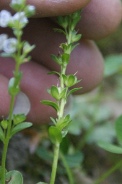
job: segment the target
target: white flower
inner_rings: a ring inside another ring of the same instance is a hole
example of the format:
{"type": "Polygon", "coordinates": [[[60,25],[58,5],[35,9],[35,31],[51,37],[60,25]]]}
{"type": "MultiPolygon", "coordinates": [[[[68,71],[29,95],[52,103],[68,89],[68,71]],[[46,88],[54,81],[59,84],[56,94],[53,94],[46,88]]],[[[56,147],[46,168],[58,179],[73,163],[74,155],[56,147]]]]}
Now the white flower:
{"type": "Polygon", "coordinates": [[[2,10],[0,13],[0,26],[3,27],[7,27],[8,24],[11,19],[11,15],[9,11],[5,10],[2,10]]]}
{"type": "Polygon", "coordinates": [[[11,3],[12,4],[22,4],[23,0],[12,0],[11,3]]]}
{"type": "Polygon", "coordinates": [[[35,11],[35,6],[31,5],[27,5],[29,6],[26,6],[25,11],[26,16],[29,17],[33,15],[34,15],[35,11]]]}
{"type": "Polygon", "coordinates": [[[28,23],[28,18],[27,20],[26,16],[24,12],[20,12],[16,13],[12,18],[13,23],[14,21],[18,21],[22,24],[24,25],[28,23]]]}
{"type": "Polygon", "coordinates": [[[10,38],[6,40],[5,40],[3,44],[3,51],[6,53],[11,54],[15,52],[16,51],[17,39],[15,38],[10,38]]]}
{"type": "Polygon", "coordinates": [[[31,5],[26,6],[28,7],[28,11],[33,12],[35,11],[35,6],[31,5]]]}
{"type": "Polygon", "coordinates": [[[7,40],[8,37],[7,34],[1,34],[0,37],[0,50],[4,49],[3,48],[4,41],[7,40]]]}

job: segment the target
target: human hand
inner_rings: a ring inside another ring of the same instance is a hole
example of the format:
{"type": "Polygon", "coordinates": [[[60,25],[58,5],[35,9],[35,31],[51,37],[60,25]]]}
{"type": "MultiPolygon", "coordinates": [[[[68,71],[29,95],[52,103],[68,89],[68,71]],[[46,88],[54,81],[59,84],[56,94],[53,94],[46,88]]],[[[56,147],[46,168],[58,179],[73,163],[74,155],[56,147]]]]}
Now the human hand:
{"type": "MultiPolygon", "coordinates": [[[[64,41],[64,37],[60,34],[53,31],[53,28],[57,27],[53,18],[47,18],[52,16],[64,15],[75,11],[85,6],[82,12],[82,18],[77,28],[79,32],[83,34],[83,38],[80,43],[78,47],[74,50],[71,57],[71,61],[68,68],[67,73],[77,73],[78,78],[83,80],[77,85],[83,87],[79,93],[84,93],[94,88],[99,84],[102,79],[103,73],[103,58],[97,47],[94,42],[88,39],[99,39],[108,35],[115,30],[121,21],[122,17],[122,5],[120,0],[107,0],[103,1],[99,0],[69,0],[71,1],[57,0],[58,1],[50,0],[40,1],[28,0],[27,2],[36,6],[37,8],[37,13],[35,18],[31,19],[29,24],[25,29],[23,39],[28,40],[31,44],[35,44],[36,46],[35,50],[32,53],[32,61],[23,65],[21,68],[23,72],[23,79],[21,83],[21,90],[29,97],[31,104],[31,109],[28,115],[28,119],[35,123],[44,123],[49,121],[49,117],[54,115],[54,111],[49,107],[45,106],[39,102],[42,100],[51,98],[48,96],[47,89],[53,84],[57,84],[57,76],[50,75],[46,74],[51,70],[59,70],[58,66],[51,60],[50,55],[53,54],[57,54],[59,49],[59,44],[64,41]]],[[[0,101],[0,116],[7,116],[9,108],[10,99],[7,91],[9,78],[12,76],[12,72],[14,67],[14,61],[10,58],[0,58],[0,101]]],[[[0,5],[0,9],[7,9],[10,1],[6,1],[2,0],[0,5]]],[[[11,36],[10,30],[0,28],[0,34],[4,33],[5,31],[11,36]]]]}

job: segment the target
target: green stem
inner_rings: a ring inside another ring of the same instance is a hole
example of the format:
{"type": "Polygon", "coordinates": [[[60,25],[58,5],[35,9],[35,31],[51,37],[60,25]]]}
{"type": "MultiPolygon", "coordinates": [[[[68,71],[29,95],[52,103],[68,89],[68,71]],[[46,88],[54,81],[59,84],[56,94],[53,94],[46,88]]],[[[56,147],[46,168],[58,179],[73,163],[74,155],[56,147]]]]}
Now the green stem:
{"type": "Polygon", "coordinates": [[[5,174],[6,170],[6,161],[8,146],[10,138],[10,135],[12,123],[12,117],[14,105],[15,99],[14,95],[13,97],[12,95],[10,105],[9,120],[8,127],[4,143],[3,151],[2,156],[2,179],[1,177],[2,184],[5,184],[5,176],[6,172],[5,174]]]}
{"type": "MultiPolygon", "coordinates": [[[[63,117],[65,104],[66,104],[66,99],[64,98],[62,98],[59,103],[60,103],[59,108],[60,106],[58,113],[57,111],[58,119],[59,119],[63,117]]],[[[61,71],[60,82],[60,86],[63,91],[64,88],[64,83],[62,75],[65,74],[66,70],[66,67],[61,66],[61,71]]]]}
{"type": "MultiPolygon", "coordinates": [[[[67,18],[67,23],[69,23],[69,26],[64,30],[66,38],[66,43],[64,48],[64,46],[62,47],[61,45],[62,50],[62,54],[68,54],[68,56],[70,56],[73,48],[72,38],[74,37],[74,33],[71,31],[70,30],[70,25],[72,25],[72,20],[70,23],[68,19],[67,18]]],[[[60,82],[60,86],[59,91],[61,88],[61,93],[64,89],[65,91],[65,85],[63,75],[67,74],[66,73],[67,66],[69,62],[69,57],[64,57],[64,62],[63,59],[62,55],[60,55],[60,62],[58,63],[62,63],[60,65],[60,76],[59,78],[60,82]]],[[[56,176],[57,166],[59,154],[60,143],[58,142],[55,143],[54,153],[54,157],[52,169],[50,184],[54,184],[56,176]]],[[[68,89],[67,89],[64,96],[58,101],[57,102],[59,108],[57,112],[57,117],[56,121],[59,122],[57,121],[61,122],[64,115],[64,110],[67,100],[67,95],[68,89]]],[[[72,177],[70,176],[70,172],[65,162],[65,166],[67,169],[68,174],[70,179],[70,183],[72,184],[74,183],[72,177]]],[[[63,133],[63,127],[60,131],[63,133]]],[[[62,133],[62,138],[63,138],[63,134],[62,133]]],[[[62,23],[61,24],[62,26],[62,23]]],[[[57,126],[58,128],[58,125],[57,126]]]]}
{"type": "Polygon", "coordinates": [[[66,170],[68,176],[69,182],[69,184],[74,184],[74,180],[71,170],[68,165],[64,156],[63,153],[60,152],[61,159],[66,170]]]}
{"type": "Polygon", "coordinates": [[[55,182],[56,174],[58,161],[59,155],[60,143],[56,143],[58,144],[55,144],[54,151],[54,157],[53,161],[52,170],[50,182],[50,184],[54,184],[55,182]]]}
{"type": "MultiPolygon", "coordinates": [[[[10,106],[9,111],[8,122],[8,126],[7,131],[5,137],[3,149],[2,158],[2,175],[1,180],[2,184],[5,184],[6,166],[6,160],[8,147],[11,136],[10,136],[12,124],[12,120],[13,112],[15,101],[15,96],[13,95],[11,95],[10,106]]],[[[19,71],[19,68],[20,66],[18,62],[16,62],[15,71],[14,75],[16,79],[16,76],[19,71]]],[[[16,85],[16,80],[15,82],[15,87],[16,85]]]]}
{"type": "MultiPolygon", "coordinates": [[[[52,170],[50,184],[54,184],[55,182],[57,167],[59,155],[60,145],[60,143],[56,143],[54,146],[54,157],[53,161],[52,170]]],[[[57,111],[58,119],[59,119],[63,117],[65,104],[66,104],[66,101],[63,97],[60,101],[60,108],[58,112],[57,111]]],[[[63,79],[62,74],[65,74],[66,69],[67,68],[62,66],[61,69],[60,84],[60,86],[63,90],[64,86],[64,82],[63,79]]]]}
{"type": "Polygon", "coordinates": [[[114,172],[119,169],[122,165],[122,161],[119,161],[116,165],[111,168],[104,174],[93,183],[96,184],[101,184],[101,182],[102,182],[114,172]]]}

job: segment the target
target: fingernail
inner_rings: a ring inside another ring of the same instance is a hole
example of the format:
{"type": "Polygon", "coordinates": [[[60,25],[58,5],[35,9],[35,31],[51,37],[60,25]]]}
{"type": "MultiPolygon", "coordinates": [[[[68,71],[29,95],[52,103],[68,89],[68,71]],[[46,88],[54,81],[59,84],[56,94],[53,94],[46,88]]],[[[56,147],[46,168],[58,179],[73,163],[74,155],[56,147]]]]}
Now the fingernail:
{"type": "Polygon", "coordinates": [[[15,105],[14,107],[13,114],[23,114],[27,115],[29,113],[31,106],[31,105],[30,101],[28,97],[25,93],[21,92],[17,95],[15,105]]]}

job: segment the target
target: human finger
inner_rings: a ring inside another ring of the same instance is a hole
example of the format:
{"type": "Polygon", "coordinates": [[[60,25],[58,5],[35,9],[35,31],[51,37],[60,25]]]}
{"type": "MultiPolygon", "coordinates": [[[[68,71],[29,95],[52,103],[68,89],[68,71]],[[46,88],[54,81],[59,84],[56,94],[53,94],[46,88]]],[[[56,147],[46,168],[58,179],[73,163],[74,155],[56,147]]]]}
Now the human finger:
{"type": "MultiPolygon", "coordinates": [[[[54,116],[56,115],[54,110],[50,107],[44,105],[39,102],[44,99],[53,100],[47,92],[47,89],[51,87],[52,84],[57,85],[59,81],[58,82],[58,77],[55,75],[49,75],[47,74],[50,70],[39,64],[35,62],[28,62],[30,63],[23,64],[21,68],[22,73],[23,71],[23,76],[21,84],[21,91],[25,93],[28,97],[30,101],[31,107],[30,111],[28,115],[28,119],[37,124],[49,122],[49,117],[54,116]]],[[[82,76],[82,80],[80,84],[83,88],[80,92],[84,92],[89,90],[97,85],[98,81],[99,83],[103,75],[101,75],[103,70],[100,59],[102,59],[99,54],[95,56],[93,52],[97,53],[96,52],[95,50],[91,51],[93,43],[90,44],[86,42],[86,44],[84,44],[84,50],[87,54],[92,53],[86,56],[88,58],[84,58],[86,55],[82,53],[82,57],[86,60],[81,62],[79,61],[78,50],[81,52],[80,47],[78,49],[72,56],[72,61],[69,68],[68,69],[68,73],[72,72],[73,73],[77,71],[77,73],[79,80],[82,76]],[[89,52],[87,53],[88,50],[86,52],[86,48],[88,49],[88,44],[89,46],[89,52]],[[92,59],[90,63],[89,58],[92,59]],[[94,67],[96,67],[95,71],[94,67]],[[97,56],[98,58],[95,57],[97,56]]],[[[8,111],[8,107],[7,106],[10,101],[10,99],[7,100],[6,96],[8,95],[7,92],[8,79],[12,77],[15,63],[12,59],[5,58],[1,58],[0,61],[0,73],[6,77],[4,77],[5,79],[1,82],[5,85],[4,90],[3,98],[5,108],[1,112],[0,110],[0,115],[5,115],[8,111]],[[7,82],[4,81],[6,80],[7,82]]],[[[2,94],[1,89],[0,87],[0,94],[2,94]]],[[[1,103],[1,98],[0,101],[1,103]]]]}
{"type": "MultiPolygon", "coordinates": [[[[34,20],[32,19],[30,24],[29,25],[25,30],[24,34],[24,38],[27,38],[31,44],[35,43],[36,47],[32,53],[32,56],[35,61],[41,64],[46,67],[50,70],[54,70],[59,71],[59,65],[54,62],[51,58],[51,54],[55,54],[57,55],[59,51],[59,44],[65,42],[65,38],[60,34],[53,31],[54,24],[53,27],[49,19],[40,19],[34,20]],[[29,30],[34,30],[35,28],[35,33],[32,37],[30,33],[29,35],[29,30]]],[[[74,73],[79,72],[77,73],[80,79],[82,79],[82,83],[78,83],[80,84],[78,85],[83,86],[83,90],[78,92],[83,93],[89,91],[95,87],[101,82],[103,75],[103,58],[100,52],[93,42],[85,40],[81,40],[80,44],[79,46],[75,48],[74,52],[72,54],[70,63],[68,67],[68,73],[74,73]]]]}
{"type": "MultiPolygon", "coordinates": [[[[50,107],[43,105],[40,101],[45,99],[52,100],[51,96],[47,93],[47,89],[49,89],[50,88],[52,84],[56,84],[57,80],[57,76],[49,76],[48,74],[49,70],[44,67],[39,65],[39,64],[33,62],[29,62],[21,66],[21,70],[23,74],[23,75],[20,87],[21,91],[26,94],[30,101],[31,106],[30,111],[28,115],[28,119],[36,124],[41,123],[45,123],[49,122],[50,116],[55,116],[55,111],[50,107]]],[[[2,83],[0,83],[0,105],[1,104],[5,104],[3,106],[1,105],[0,110],[0,116],[4,116],[8,115],[9,105],[10,101],[10,97],[8,94],[8,82],[11,77],[12,77],[15,64],[15,63],[12,59],[8,58],[0,58],[0,63],[1,67],[0,68],[0,73],[3,75],[0,75],[0,82],[2,81],[2,83]]]]}
{"type": "MultiPolygon", "coordinates": [[[[90,0],[74,0],[76,1],[72,0],[40,0],[42,1],[36,0],[27,0],[27,3],[35,6],[36,8],[36,17],[46,17],[64,15],[71,13],[80,9],[86,5],[90,0]]],[[[0,9],[7,9],[11,10],[10,9],[9,5],[11,1],[9,0],[1,0],[0,7],[0,9]]]]}
{"type": "Polygon", "coordinates": [[[81,19],[81,20],[78,26],[79,30],[82,34],[84,38],[91,39],[100,39],[107,36],[113,32],[114,32],[121,22],[122,20],[122,4],[121,0],[91,0],[91,1],[87,6],[83,8],[81,19]]]}

